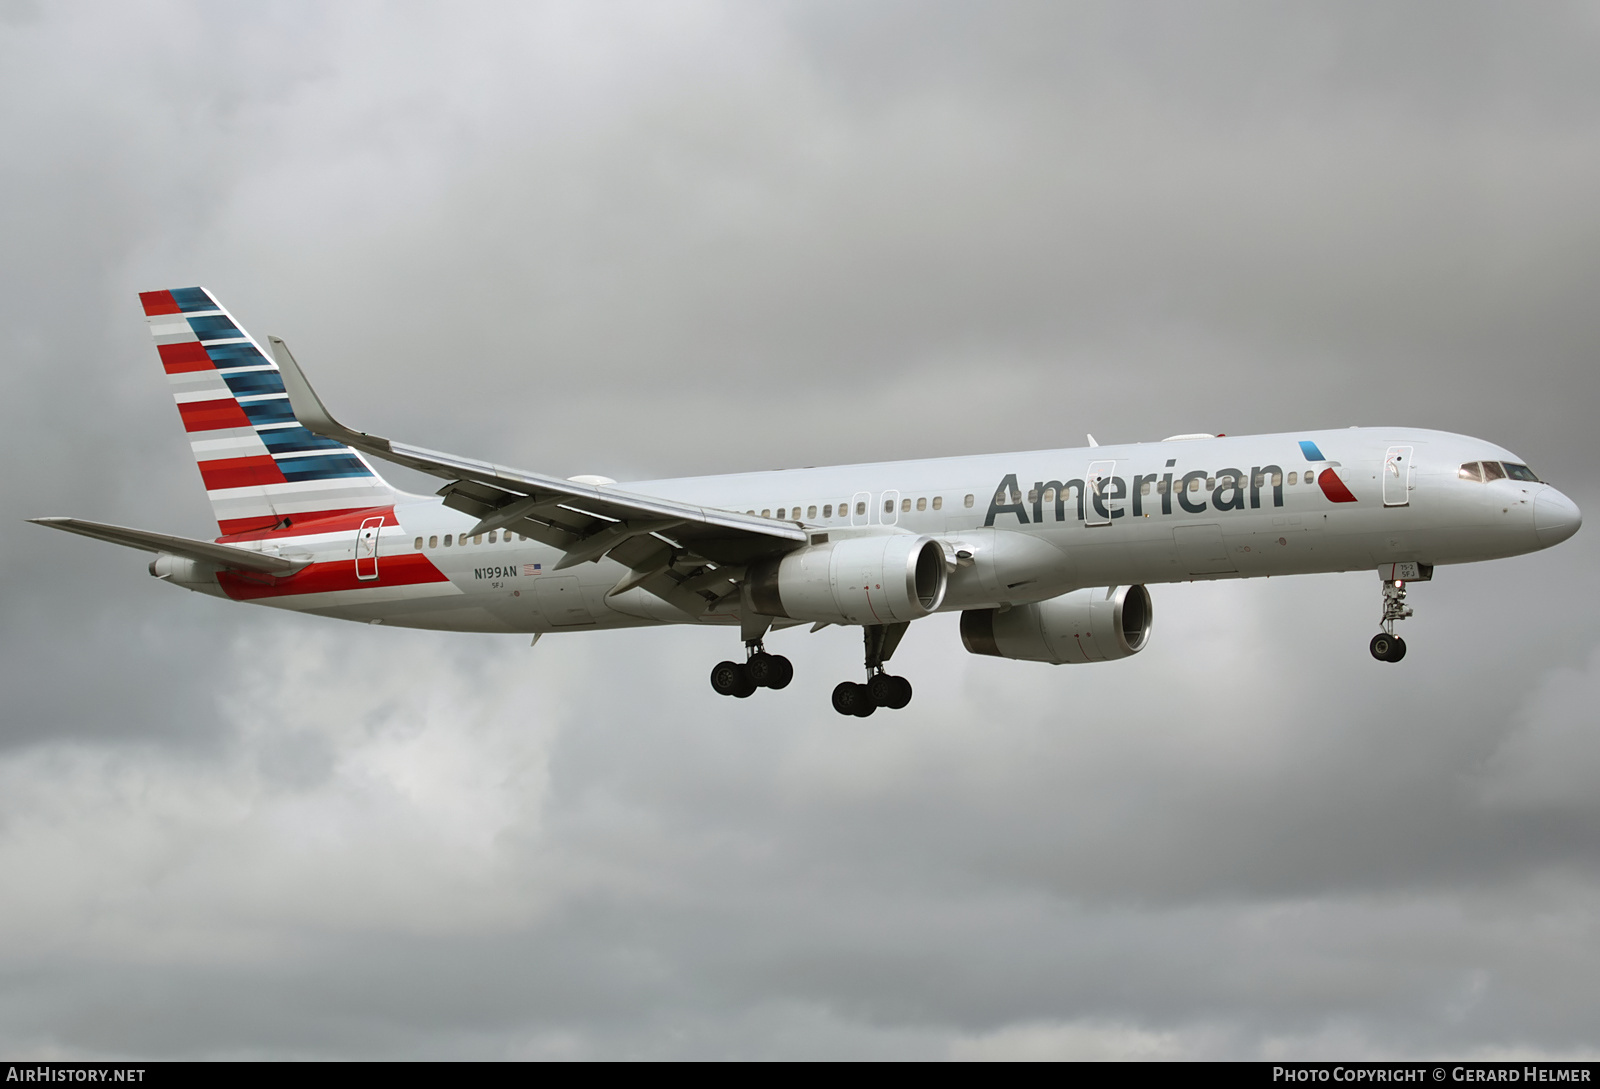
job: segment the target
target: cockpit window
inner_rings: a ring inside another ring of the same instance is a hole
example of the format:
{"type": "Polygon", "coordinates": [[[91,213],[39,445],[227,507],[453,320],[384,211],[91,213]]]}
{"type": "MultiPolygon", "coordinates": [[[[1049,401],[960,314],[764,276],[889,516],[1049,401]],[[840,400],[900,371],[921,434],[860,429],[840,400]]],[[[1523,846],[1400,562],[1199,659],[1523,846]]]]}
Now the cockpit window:
{"type": "Polygon", "coordinates": [[[1505,478],[1505,473],[1499,462],[1483,462],[1482,465],[1484,472],[1485,481],[1493,481],[1505,478]]]}
{"type": "Polygon", "coordinates": [[[1481,482],[1483,481],[1482,471],[1478,462],[1469,462],[1462,465],[1458,472],[1459,479],[1481,482]]]}
{"type": "Polygon", "coordinates": [[[1528,482],[1540,482],[1538,477],[1525,465],[1507,462],[1503,464],[1506,474],[1513,480],[1528,482]]]}

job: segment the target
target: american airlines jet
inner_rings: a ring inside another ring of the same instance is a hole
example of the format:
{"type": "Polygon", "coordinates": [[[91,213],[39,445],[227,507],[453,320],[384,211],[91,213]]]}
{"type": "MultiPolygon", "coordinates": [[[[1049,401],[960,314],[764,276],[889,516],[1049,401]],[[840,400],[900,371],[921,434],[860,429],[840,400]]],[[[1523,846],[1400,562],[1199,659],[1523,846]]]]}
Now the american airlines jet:
{"type": "Polygon", "coordinates": [[[281,339],[260,344],[202,287],[142,293],[144,311],[221,531],[210,542],[68,518],[39,518],[36,523],[155,553],[148,570],[157,578],[214,596],[367,623],[453,631],[543,634],[653,624],[712,624],[739,630],[745,657],[716,664],[710,678],[716,693],[741,698],[791,683],[791,661],[764,648],[767,632],[799,624],[857,626],[865,633],[865,680],[838,683],[831,700],[840,714],[864,716],[911,701],[911,683],[884,669],[910,622],[940,611],[959,611],[961,639],[971,653],[1058,664],[1125,659],[1147,647],[1153,624],[1150,584],[1366,569],[1379,573],[1382,629],[1369,642],[1374,659],[1398,663],[1407,649],[1394,626],[1409,615],[1407,584],[1431,579],[1437,567],[1529,553],[1567,540],[1582,524],[1578,507],[1510,451],[1476,438],[1415,428],[1380,427],[1243,437],[1184,435],[1154,442],[893,462],[620,484],[604,477],[557,478],[392,441],[346,427],[329,414],[281,339]],[[373,470],[374,456],[445,480],[435,497],[403,493],[373,470]]]}

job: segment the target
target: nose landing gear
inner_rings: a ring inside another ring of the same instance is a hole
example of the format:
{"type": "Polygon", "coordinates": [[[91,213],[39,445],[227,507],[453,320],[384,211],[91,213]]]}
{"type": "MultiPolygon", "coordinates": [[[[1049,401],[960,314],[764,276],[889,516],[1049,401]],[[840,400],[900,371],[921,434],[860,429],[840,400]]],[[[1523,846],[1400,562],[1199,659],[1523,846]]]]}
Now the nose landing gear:
{"type": "Polygon", "coordinates": [[[1405,604],[1407,591],[1404,580],[1386,579],[1383,583],[1383,613],[1381,623],[1382,631],[1369,642],[1369,650],[1376,660],[1394,663],[1399,662],[1406,654],[1406,642],[1394,632],[1396,622],[1414,615],[1414,611],[1405,604]]]}

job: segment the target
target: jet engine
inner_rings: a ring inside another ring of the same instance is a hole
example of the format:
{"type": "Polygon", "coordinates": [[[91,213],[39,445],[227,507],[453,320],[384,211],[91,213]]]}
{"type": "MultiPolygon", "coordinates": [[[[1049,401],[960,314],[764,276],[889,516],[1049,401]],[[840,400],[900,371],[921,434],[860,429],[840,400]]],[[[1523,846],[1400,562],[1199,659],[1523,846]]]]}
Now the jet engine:
{"type": "Polygon", "coordinates": [[[209,593],[215,596],[223,596],[216,575],[217,568],[213,565],[200,563],[194,560],[159,552],[151,561],[148,568],[151,575],[188,589],[209,593]]]}
{"type": "Polygon", "coordinates": [[[931,537],[908,534],[891,534],[849,538],[803,548],[779,558],[752,565],[747,578],[748,605],[759,614],[803,620],[850,624],[878,624],[915,620],[936,611],[944,597],[949,578],[942,546],[931,537]]]}
{"type": "Polygon", "coordinates": [[[1059,664],[1116,660],[1136,654],[1147,645],[1152,627],[1152,601],[1144,585],[1077,590],[1042,602],[1003,609],[968,610],[962,613],[960,628],[964,645],[970,653],[1059,664]]]}

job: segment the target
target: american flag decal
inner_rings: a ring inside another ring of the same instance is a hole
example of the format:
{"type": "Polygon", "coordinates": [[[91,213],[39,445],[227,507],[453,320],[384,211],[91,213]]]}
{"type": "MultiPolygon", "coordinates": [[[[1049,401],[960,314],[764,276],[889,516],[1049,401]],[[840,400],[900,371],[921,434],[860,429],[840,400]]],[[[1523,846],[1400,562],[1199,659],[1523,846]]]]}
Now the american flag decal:
{"type": "Polygon", "coordinates": [[[523,564],[523,576],[529,576],[540,573],[542,566],[540,563],[523,564]]]}

